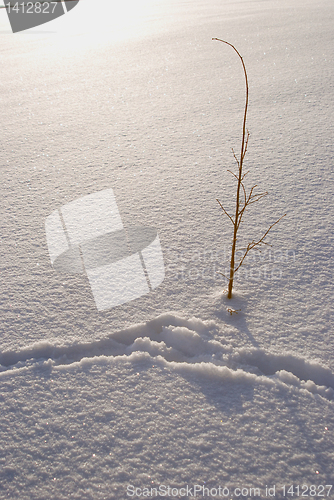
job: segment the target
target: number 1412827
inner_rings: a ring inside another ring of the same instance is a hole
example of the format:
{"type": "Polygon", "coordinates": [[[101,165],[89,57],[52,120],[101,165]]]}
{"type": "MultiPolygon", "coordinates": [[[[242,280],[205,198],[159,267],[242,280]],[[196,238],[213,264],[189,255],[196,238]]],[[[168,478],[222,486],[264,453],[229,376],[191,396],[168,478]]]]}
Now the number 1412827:
{"type": "Polygon", "coordinates": [[[12,11],[19,13],[19,12],[24,13],[32,13],[37,14],[42,13],[49,14],[53,14],[55,9],[58,2],[51,2],[45,1],[47,2],[17,2],[13,5],[9,2],[5,2],[6,7],[10,13],[12,11]]]}
{"type": "Polygon", "coordinates": [[[297,485],[285,486],[287,485],[282,486],[282,490],[283,496],[309,497],[329,497],[331,490],[333,485],[309,485],[311,486],[305,485],[297,485]]]}

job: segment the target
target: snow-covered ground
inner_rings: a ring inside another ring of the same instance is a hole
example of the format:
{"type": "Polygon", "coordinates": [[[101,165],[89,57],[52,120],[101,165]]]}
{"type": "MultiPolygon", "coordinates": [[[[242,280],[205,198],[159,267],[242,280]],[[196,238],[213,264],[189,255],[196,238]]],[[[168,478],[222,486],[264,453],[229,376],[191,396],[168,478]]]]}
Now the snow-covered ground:
{"type": "Polygon", "coordinates": [[[333,52],[334,5],[332,0],[307,1],[157,0],[113,2],[101,1],[100,8],[85,0],[65,16],[31,31],[12,34],[4,9],[0,9],[1,121],[1,218],[0,499],[108,499],[143,498],[160,492],[160,497],[255,498],[334,497],[334,464],[334,348],[332,310],[333,282],[333,52]],[[166,279],[151,293],[103,312],[97,311],[86,275],[58,274],[51,266],[45,232],[45,219],[55,210],[77,198],[112,188],[124,226],[137,225],[157,228],[164,257],[166,279]],[[219,273],[228,268],[232,229],[216,201],[216,197],[232,209],[236,184],[226,169],[235,168],[231,147],[239,151],[244,99],[244,82],[241,64],[233,50],[211,37],[223,38],[234,44],[244,57],[250,83],[250,105],[247,125],[251,133],[245,168],[250,170],[248,183],[270,193],[249,211],[242,230],[241,245],[260,234],[282,214],[288,214],[267,237],[272,246],[250,256],[235,284],[234,299],[226,299],[226,281],[219,273]]]}

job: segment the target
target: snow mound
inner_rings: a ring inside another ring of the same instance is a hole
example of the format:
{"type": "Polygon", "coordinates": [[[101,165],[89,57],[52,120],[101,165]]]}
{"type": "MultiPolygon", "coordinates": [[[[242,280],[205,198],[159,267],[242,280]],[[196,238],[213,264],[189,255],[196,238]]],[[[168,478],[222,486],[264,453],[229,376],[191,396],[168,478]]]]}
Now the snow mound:
{"type": "Polygon", "coordinates": [[[334,399],[334,374],[326,367],[314,361],[305,359],[288,352],[278,354],[261,349],[237,349],[224,339],[215,323],[211,321],[206,322],[197,318],[185,319],[169,312],[145,323],[134,325],[124,330],[111,334],[107,337],[91,342],[57,346],[45,341],[17,351],[5,351],[0,354],[0,371],[17,370],[35,363],[44,363],[49,360],[52,366],[68,365],[74,363],[85,363],[86,358],[99,358],[124,356],[134,362],[154,358],[159,364],[182,373],[191,373],[203,376],[244,383],[286,384],[319,395],[330,400],[334,399]]]}

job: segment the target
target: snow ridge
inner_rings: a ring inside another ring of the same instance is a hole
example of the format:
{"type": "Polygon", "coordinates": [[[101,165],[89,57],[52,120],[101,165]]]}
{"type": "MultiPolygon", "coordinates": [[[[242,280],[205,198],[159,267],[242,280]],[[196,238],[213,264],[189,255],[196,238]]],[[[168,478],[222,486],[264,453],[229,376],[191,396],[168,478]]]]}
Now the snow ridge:
{"type": "Polygon", "coordinates": [[[185,319],[171,313],[162,315],[148,322],[131,326],[127,329],[111,334],[107,338],[85,343],[73,343],[69,345],[59,346],[46,342],[40,342],[19,351],[9,350],[0,353],[0,372],[19,369],[41,361],[51,360],[55,366],[77,363],[89,358],[124,356],[132,360],[154,358],[170,368],[178,371],[195,372],[207,376],[231,379],[237,382],[250,382],[281,383],[294,386],[322,396],[330,400],[334,400],[334,375],[330,369],[320,364],[289,353],[276,354],[262,349],[236,348],[222,338],[214,321],[204,322],[197,318],[185,319]]]}

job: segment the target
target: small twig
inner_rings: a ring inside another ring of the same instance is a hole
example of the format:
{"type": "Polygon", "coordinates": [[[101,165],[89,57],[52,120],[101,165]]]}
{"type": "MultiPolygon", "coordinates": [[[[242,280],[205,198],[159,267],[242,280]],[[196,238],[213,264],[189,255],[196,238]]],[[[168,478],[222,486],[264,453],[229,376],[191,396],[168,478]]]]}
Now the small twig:
{"type": "MultiPolygon", "coordinates": [[[[240,182],[242,183],[240,183],[243,190],[244,196],[244,206],[243,211],[244,211],[247,205],[247,198],[246,189],[242,181],[240,182]]],[[[240,211],[239,214],[240,216],[240,211]]]]}
{"type": "Polygon", "coordinates": [[[268,195],[268,192],[262,192],[264,193],[259,193],[252,195],[252,196],[249,202],[248,201],[248,205],[254,203],[258,201],[264,197],[268,195]],[[257,199],[252,199],[255,198],[257,199]]]}
{"type": "Polygon", "coordinates": [[[227,308],[227,310],[230,314],[232,317],[233,313],[236,314],[241,311],[241,309],[235,310],[231,308],[227,308]]]}
{"type": "Polygon", "coordinates": [[[233,172],[231,170],[227,169],[227,172],[231,173],[237,180],[239,180],[237,175],[233,172]]]}
{"type": "Polygon", "coordinates": [[[228,280],[230,278],[227,277],[225,277],[227,276],[222,273],[218,271],[216,272],[221,275],[228,280]]]}
{"type": "Polygon", "coordinates": [[[234,220],[232,218],[225,209],[219,200],[217,198],[216,202],[217,201],[224,212],[228,217],[231,221],[234,226],[234,220]]]}
{"type": "Polygon", "coordinates": [[[286,214],[283,215],[283,216],[279,218],[276,222],[272,224],[269,228],[260,239],[256,242],[253,240],[252,242],[248,244],[245,252],[241,260],[238,265],[235,269],[235,272],[240,268],[250,250],[262,244],[264,244],[268,245],[268,243],[263,241],[266,236],[267,236],[269,232],[282,218],[286,216],[286,214]]]}
{"type": "Polygon", "coordinates": [[[238,166],[239,168],[240,166],[239,161],[235,153],[233,148],[231,148],[234,158],[238,166]]]}

